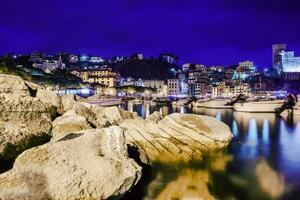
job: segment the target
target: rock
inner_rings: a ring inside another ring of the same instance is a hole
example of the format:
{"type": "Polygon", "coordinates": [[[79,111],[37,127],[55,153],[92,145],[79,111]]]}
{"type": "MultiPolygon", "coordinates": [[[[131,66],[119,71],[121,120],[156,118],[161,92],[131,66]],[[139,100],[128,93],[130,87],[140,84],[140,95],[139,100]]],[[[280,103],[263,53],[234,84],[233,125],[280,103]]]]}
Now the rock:
{"type": "Polygon", "coordinates": [[[20,96],[29,96],[30,94],[30,90],[28,86],[27,86],[25,82],[21,77],[17,76],[2,74],[0,74],[0,94],[8,93],[20,96]]]}
{"type": "Polygon", "coordinates": [[[138,117],[137,113],[132,113],[121,109],[115,106],[111,107],[102,107],[90,104],[83,99],[75,95],[66,95],[61,97],[61,104],[63,108],[63,112],[65,112],[69,110],[74,110],[77,114],[85,117],[90,123],[94,125],[94,127],[100,128],[105,127],[111,125],[117,124],[126,119],[131,119],[138,118],[138,117]]]}
{"type": "MultiPolygon", "coordinates": [[[[151,163],[155,161],[164,162],[175,162],[184,161],[184,162],[195,159],[201,159],[203,151],[208,151],[214,149],[221,148],[229,144],[232,138],[232,135],[229,127],[225,124],[212,117],[190,114],[184,114],[174,113],[157,122],[158,123],[148,120],[137,119],[131,120],[126,120],[121,123],[120,126],[124,130],[126,139],[127,139],[130,145],[135,146],[145,153],[150,160],[151,163]]],[[[140,158],[146,164],[147,160],[140,158]]]]}
{"type": "Polygon", "coordinates": [[[102,111],[104,114],[104,118],[108,119],[109,122],[113,124],[116,124],[122,122],[124,120],[128,119],[132,119],[139,118],[137,114],[135,113],[129,112],[121,109],[115,106],[111,107],[104,107],[103,106],[102,111]]]}
{"type": "Polygon", "coordinates": [[[28,96],[18,96],[7,94],[2,94],[0,97],[0,160],[11,160],[13,159],[24,150],[32,147],[46,142],[50,140],[51,134],[51,117],[45,105],[40,101],[32,97],[28,96]]]}
{"type": "Polygon", "coordinates": [[[61,106],[60,103],[60,99],[58,95],[51,91],[38,88],[37,90],[36,97],[37,98],[43,103],[48,106],[50,107],[52,107],[50,106],[55,107],[59,110],[61,106]]]}
{"type": "Polygon", "coordinates": [[[158,121],[163,119],[163,117],[161,113],[157,111],[154,112],[150,115],[147,117],[146,116],[146,120],[149,120],[154,122],[158,122],[158,121]]]}
{"type": "Polygon", "coordinates": [[[91,129],[92,128],[89,124],[85,117],[79,115],[78,116],[74,110],[70,110],[60,117],[56,118],[52,123],[53,128],[52,130],[52,134],[53,136],[51,140],[57,141],[58,140],[62,138],[71,133],[87,129],[91,129]]]}
{"type": "Polygon", "coordinates": [[[33,200],[38,199],[69,200],[113,199],[119,199],[137,183],[141,176],[141,168],[134,160],[127,157],[127,148],[122,130],[119,127],[113,126],[108,128],[83,131],[71,134],[56,142],[51,142],[41,146],[23,152],[15,161],[13,169],[0,175],[0,200],[15,199],[33,200]]]}

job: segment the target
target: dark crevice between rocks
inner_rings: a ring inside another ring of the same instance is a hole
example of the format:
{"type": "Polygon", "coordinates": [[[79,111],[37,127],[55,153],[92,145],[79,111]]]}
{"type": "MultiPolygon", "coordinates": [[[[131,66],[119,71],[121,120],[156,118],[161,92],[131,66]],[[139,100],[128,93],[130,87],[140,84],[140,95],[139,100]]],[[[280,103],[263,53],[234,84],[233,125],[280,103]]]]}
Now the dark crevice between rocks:
{"type": "Polygon", "coordinates": [[[27,83],[24,84],[27,86],[29,93],[31,97],[36,97],[37,92],[37,88],[36,90],[31,88],[27,83]]]}
{"type": "Polygon", "coordinates": [[[2,173],[12,168],[13,166],[13,164],[18,155],[19,155],[24,151],[33,147],[35,147],[46,143],[50,141],[51,137],[49,134],[45,133],[44,134],[37,136],[36,135],[29,137],[31,138],[26,138],[26,140],[24,140],[19,144],[17,145],[9,143],[5,148],[2,154],[0,154],[0,173],[2,173]]]}
{"type": "Polygon", "coordinates": [[[54,106],[52,106],[47,109],[47,110],[49,114],[52,121],[54,121],[56,118],[61,116],[58,111],[58,108],[54,106]]]}
{"type": "Polygon", "coordinates": [[[85,134],[81,133],[74,134],[76,133],[71,133],[62,138],[57,141],[57,142],[62,141],[71,140],[81,136],[85,134]]]}
{"type": "Polygon", "coordinates": [[[90,126],[91,127],[95,129],[96,128],[98,127],[89,121],[87,121],[87,122],[90,126]]]}
{"type": "Polygon", "coordinates": [[[153,175],[151,166],[146,164],[141,161],[140,157],[140,153],[137,147],[131,145],[127,145],[128,149],[128,156],[136,161],[142,168],[142,174],[141,178],[137,184],[136,186],[135,186],[127,193],[122,197],[122,200],[138,200],[143,199],[146,195],[146,189],[150,182],[154,180],[154,176],[153,175]]]}

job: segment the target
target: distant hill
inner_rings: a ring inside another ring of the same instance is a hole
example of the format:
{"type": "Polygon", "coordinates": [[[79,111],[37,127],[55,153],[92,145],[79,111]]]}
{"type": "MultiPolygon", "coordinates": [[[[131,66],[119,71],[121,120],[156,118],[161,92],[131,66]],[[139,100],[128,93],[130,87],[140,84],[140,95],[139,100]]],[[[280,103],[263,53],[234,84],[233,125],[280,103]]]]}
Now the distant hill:
{"type": "Polygon", "coordinates": [[[135,79],[141,78],[144,79],[158,79],[163,80],[174,77],[171,68],[176,68],[176,66],[161,61],[157,59],[145,59],[141,60],[135,59],[130,59],[112,65],[112,68],[116,71],[120,72],[122,77],[132,77],[135,79]]]}
{"type": "Polygon", "coordinates": [[[25,80],[33,82],[40,84],[51,85],[57,85],[69,87],[74,87],[78,86],[83,83],[81,79],[66,71],[60,70],[56,70],[50,73],[45,73],[43,70],[35,68],[31,66],[27,66],[17,67],[15,62],[9,58],[0,58],[0,73],[14,75],[22,77],[25,80]]]}

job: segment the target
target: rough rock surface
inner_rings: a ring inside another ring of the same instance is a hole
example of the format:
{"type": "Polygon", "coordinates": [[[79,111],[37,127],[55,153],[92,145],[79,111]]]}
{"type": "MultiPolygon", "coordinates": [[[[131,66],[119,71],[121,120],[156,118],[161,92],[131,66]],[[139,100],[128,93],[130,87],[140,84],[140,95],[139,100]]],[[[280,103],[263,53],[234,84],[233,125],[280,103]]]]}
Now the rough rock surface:
{"type": "Polygon", "coordinates": [[[117,124],[126,119],[131,119],[138,118],[137,114],[136,113],[132,113],[121,109],[115,106],[111,107],[101,107],[85,102],[81,98],[74,95],[66,95],[61,97],[61,104],[63,108],[64,113],[65,112],[69,110],[74,110],[77,114],[82,116],[86,118],[93,126],[98,128],[107,127],[107,126],[117,124]]]}
{"type": "Polygon", "coordinates": [[[50,138],[51,122],[51,118],[49,113],[45,106],[38,100],[29,96],[17,96],[9,94],[2,94],[0,97],[0,160],[8,160],[13,159],[21,152],[26,149],[31,147],[45,142],[49,140],[50,138]]]}
{"type": "Polygon", "coordinates": [[[161,113],[157,111],[154,112],[150,115],[147,117],[146,116],[146,120],[151,120],[149,121],[157,122],[163,119],[163,117],[161,113]]]}
{"type": "Polygon", "coordinates": [[[11,75],[1,74],[0,75],[0,94],[6,93],[13,94],[21,96],[29,96],[30,94],[29,87],[27,86],[25,81],[20,77],[11,75]]]}
{"type": "MultiPolygon", "coordinates": [[[[232,135],[229,127],[225,124],[212,117],[199,115],[174,113],[157,122],[158,123],[148,120],[135,119],[133,120],[126,120],[121,123],[120,126],[125,132],[126,138],[130,144],[137,147],[147,155],[151,162],[157,161],[164,162],[170,162],[187,161],[201,158],[203,151],[207,151],[212,149],[224,147],[231,141],[232,135]]],[[[143,162],[147,163],[147,160],[140,158],[143,162]]]]}
{"type": "Polygon", "coordinates": [[[0,175],[0,200],[14,199],[33,200],[39,199],[70,200],[78,200],[107,199],[109,198],[116,199],[120,198],[137,183],[141,175],[141,167],[137,165],[135,161],[127,157],[127,149],[124,136],[122,131],[119,127],[113,126],[108,128],[83,131],[68,135],[64,138],[56,142],[51,142],[41,146],[23,152],[16,160],[13,169],[0,175]]]}
{"type": "Polygon", "coordinates": [[[37,98],[43,103],[48,106],[52,106],[55,107],[59,110],[61,106],[60,103],[60,99],[58,95],[51,91],[46,90],[38,88],[37,90],[36,97],[37,98]]]}
{"type": "Polygon", "coordinates": [[[52,131],[52,140],[56,141],[71,133],[87,129],[91,129],[92,128],[89,124],[85,117],[75,114],[77,113],[73,110],[69,110],[60,117],[56,118],[52,123],[53,128],[52,131]]]}

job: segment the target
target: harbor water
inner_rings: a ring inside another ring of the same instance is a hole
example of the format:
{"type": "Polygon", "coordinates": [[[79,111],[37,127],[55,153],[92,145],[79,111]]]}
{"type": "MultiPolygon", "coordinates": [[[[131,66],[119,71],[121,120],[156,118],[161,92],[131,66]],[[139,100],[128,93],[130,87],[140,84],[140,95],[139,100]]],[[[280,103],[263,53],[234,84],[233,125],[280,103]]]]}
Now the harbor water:
{"type": "Polygon", "coordinates": [[[284,117],[269,113],[251,113],[235,112],[230,109],[213,109],[180,107],[144,105],[142,104],[128,104],[122,106],[124,109],[137,112],[140,116],[145,117],[158,110],[163,116],[174,112],[189,113],[212,116],[225,123],[230,127],[234,136],[233,140],[228,148],[204,156],[203,160],[197,161],[192,161],[186,164],[170,165],[155,164],[152,169],[150,178],[145,181],[143,186],[133,193],[131,198],[140,199],[176,200],[177,199],[239,199],[243,200],[276,199],[300,199],[300,117],[290,116],[284,117]]]}

